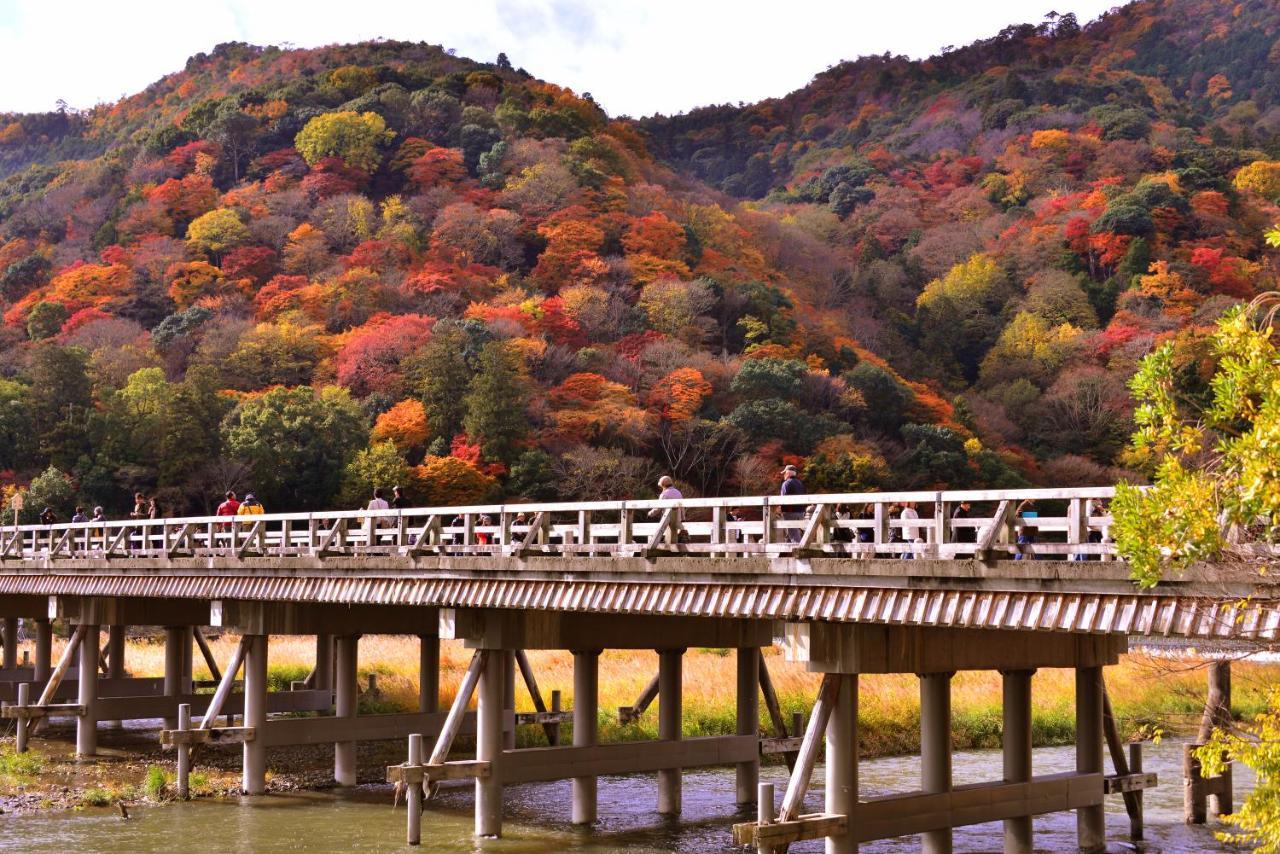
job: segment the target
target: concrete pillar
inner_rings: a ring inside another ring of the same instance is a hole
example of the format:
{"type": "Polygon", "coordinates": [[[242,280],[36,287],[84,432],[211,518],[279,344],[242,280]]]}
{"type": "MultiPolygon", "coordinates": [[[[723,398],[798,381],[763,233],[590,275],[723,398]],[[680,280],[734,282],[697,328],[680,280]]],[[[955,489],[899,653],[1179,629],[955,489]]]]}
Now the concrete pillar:
{"type": "MultiPolygon", "coordinates": [[[[760,650],[757,646],[737,649],[737,735],[759,735],[759,690],[760,650]]],[[[736,765],[736,803],[741,804],[752,803],[758,794],[759,761],[758,756],[749,761],[736,765]]]]}
{"type": "MultiPolygon", "coordinates": [[[[183,672],[181,660],[184,647],[183,640],[184,629],[180,627],[167,627],[165,641],[165,658],[163,687],[165,696],[175,698],[182,694],[183,672]]],[[[173,715],[165,716],[164,725],[166,729],[175,729],[177,725],[176,708],[175,702],[173,715]]]]}
{"type": "Polygon", "coordinates": [[[477,760],[493,763],[489,777],[475,779],[475,835],[485,837],[497,837],[501,835],[503,789],[497,766],[501,756],[503,737],[504,686],[506,662],[512,658],[512,652],[492,649],[478,685],[477,718],[477,760]]]}
{"type": "Polygon", "coordinates": [[[315,680],[314,687],[318,690],[332,690],[334,685],[334,636],[329,634],[320,634],[316,636],[315,673],[315,680]]]}
{"type": "MultiPolygon", "coordinates": [[[[573,701],[573,746],[591,746],[597,744],[598,734],[598,669],[599,651],[575,651],[573,671],[574,686],[573,701]]],[[[595,776],[573,778],[572,789],[572,823],[577,824],[593,824],[597,817],[597,780],[595,776]]]]}
{"type": "Polygon", "coordinates": [[[3,668],[7,670],[15,669],[18,664],[18,617],[9,617],[4,620],[3,637],[3,668]]]}
{"type": "Polygon", "coordinates": [[[419,711],[425,713],[437,712],[439,708],[439,681],[440,663],[439,658],[440,642],[437,636],[422,635],[420,639],[419,692],[419,711]]]}
{"type": "Polygon", "coordinates": [[[83,653],[79,662],[78,703],[85,708],[77,719],[76,728],[76,756],[96,756],[97,739],[96,734],[97,717],[96,712],[96,701],[98,693],[98,665],[100,653],[100,631],[98,625],[86,625],[81,647],[83,653]]]}
{"type": "MultiPolygon", "coordinates": [[[[658,737],[662,740],[680,740],[682,736],[682,665],[683,649],[659,651],[659,726],[658,737]]],[[[675,815],[681,813],[682,797],[682,771],[679,767],[658,770],[658,813],[675,815]]]]}
{"type": "MultiPolygon", "coordinates": [[[[514,716],[515,702],[515,668],[514,653],[508,652],[503,654],[503,706],[504,712],[511,712],[514,716]]],[[[503,750],[515,750],[516,742],[516,735],[514,719],[510,729],[506,729],[506,717],[504,713],[503,750]]]]}
{"type": "MultiPolygon", "coordinates": [[[[421,845],[421,821],[423,788],[418,785],[406,785],[407,815],[406,842],[410,845],[421,845]]],[[[422,745],[422,734],[414,733],[408,736],[408,765],[413,766],[421,764],[423,760],[422,745]]]]}
{"type": "Polygon", "coordinates": [[[183,694],[194,694],[193,677],[194,633],[192,626],[182,627],[181,666],[182,670],[181,683],[183,694]]]}
{"type": "MultiPolygon", "coordinates": [[[[1007,782],[1027,782],[1032,778],[1031,696],[1031,680],[1034,670],[1003,671],[1003,779],[1007,782]]],[[[1028,815],[1004,820],[1004,854],[1030,854],[1033,850],[1033,828],[1032,817],[1028,815]]]]}
{"type": "MultiPolygon", "coordinates": [[[[257,728],[260,733],[266,722],[268,637],[264,635],[246,636],[248,642],[244,664],[244,726],[257,728]]],[[[253,795],[265,793],[265,744],[260,738],[244,742],[242,756],[242,788],[245,794],[253,795]]]]}
{"type": "Polygon", "coordinates": [[[52,669],[51,655],[52,643],[52,622],[46,618],[39,618],[35,621],[36,633],[36,640],[34,670],[34,676],[35,682],[43,687],[50,677],[52,669]]]}
{"type": "MultiPolygon", "coordinates": [[[[337,717],[355,718],[357,713],[358,688],[357,679],[358,649],[359,635],[347,635],[336,638],[336,689],[335,712],[337,717]]],[[[357,781],[356,741],[335,742],[334,778],[339,785],[354,786],[357,781]]]]}
{"type": "MultiPolygon", "coordinates": [[[[1103,773],[1103,672],[1100,666],[1076,668],[1076,697],[1077,741],[1076,745],[1077,771],[1083,773],[1103,773]]],[[[1105,806],[1101,803],[1094,806],[1078,808],[1076,812],[1078,845],[1081,851],[1092,852],[1105,850],[1105,806]]]]}
{"type": "MultiPolygon", "coordinates": [[[[177,747],[176,776],[178,799],[183,800],[188,799],[190,794],[189,778],[190,774],[190,745],[182,744],[177,747]]],[[[183,703],[178,706],[178,731],[188,731],[192,730],[191,721],[191,704],[183,703]]]]}
{"type": "MultiPolygon", "coordinates": [[[[921,729],[922,791],[928,793],[948,793],[952,787],[951,694],[952,673],[930,673],[920,676],[921,716],[921,729]]],[[[949,854],[952,850],[952,830],[948,828],[926,832],[922,837],[922,851],[926,854],[949,854]]]]}
{"type": "MultiPolygon", "coordinates": [[[[125,643],[126,639],[125,626],[119,625],[110,625],[108,632],[107,650],[109,659],[107,677],[113,679],[120,679],[125,677],[125,643]]],[[[118,720],[105,722],[109,728],[118,729],[122,727],[122,722],[118,720]]]]}
{"type": "MultiPolygon", "coordinates": [[[[825,812],[853,816],[858,797],[858,751],[857,744],[858,678],[857,674],[839,674],[840,685],[826,729],[825,784],[825,812]]],[[[851,831],[839,836],[827,836],[825,846],[826,854],[855,854],[858,846],[851,831]]]]}

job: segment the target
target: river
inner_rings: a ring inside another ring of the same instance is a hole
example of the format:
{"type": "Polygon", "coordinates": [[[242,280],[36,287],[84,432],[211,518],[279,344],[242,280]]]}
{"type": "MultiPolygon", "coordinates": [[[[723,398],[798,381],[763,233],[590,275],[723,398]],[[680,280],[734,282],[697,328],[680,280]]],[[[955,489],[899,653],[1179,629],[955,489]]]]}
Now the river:
{"type": "MultiPolygon", "coordinates": [[[[568,824],[570,782],[513,786],[506,793],[506,821],[502,840],[477,840],[472,836],[471,791],[466,785],[443,790],[424,816],[423,847],[414,850],[403,844],[405,809],[392,811],[388,787],[363,787],[343,793],[304,793],[135,807],[127,822],[112,808],[0,817],[0,849],[28,852],[116,852],[174,854],[199,851],[274,854],[289,852],[372,852],[403,851],[538,854],[545,852],[732,852],[730,824],[753,818],[753,814],[733,810],[734,776],[732,769],[689,770],[684,777],[684,814],[676,821],[654,813],[655,785],[652,774],[602,778],[599,785],[599,824],[590,832],[568,824]]],[[[1146,793],[1147,842],[1141,850],[1163,853],[1226,850],[1206,827],[1187,827],[1182,823],[1181,744],[1169,741],[1145,747],[1145,770],[1158,772],[1161,786],[1146,793]]],[[[860,766],[860,788],[865,797],[918,787],[918,757],[898,757],[866,761],[860,766]]],[[[1075,851],[1075,819],[1073,813],[1058,813],[1035,819],[1037,851],[1056,852],[1075,851]]],[[[998,751],[966,751],[954,755],[954,775],[957,785],[998,778],[1001,761],[998,751]]],[[[1001,850],[999,823],[958,829],[955,838],[957,852],[988,852],[1001,850]]],[[[1037,774],[1074,770],[1074,750],[1068,746],[1036,749],[1033,764],[1037,774]]],[[[1131,850],[1122,799],[1108,797],[1107,826],[1111,851],[1131,850]]],[[[909,837],[863,845],[863,852],[919,852],[919,838],[909,837]]],[[[1252,785],[1252,776],[1243,767],[1236,771],[1237,804],[1252,785]]],[[[762,778],[785,788],[785,767],[763,767],[762,778]]],[[[821,810],[821,769],[806,804],[809,810],[821,810]]],[[[795,853],[822,851],[821,840],[792,846],[795,853]]]]}

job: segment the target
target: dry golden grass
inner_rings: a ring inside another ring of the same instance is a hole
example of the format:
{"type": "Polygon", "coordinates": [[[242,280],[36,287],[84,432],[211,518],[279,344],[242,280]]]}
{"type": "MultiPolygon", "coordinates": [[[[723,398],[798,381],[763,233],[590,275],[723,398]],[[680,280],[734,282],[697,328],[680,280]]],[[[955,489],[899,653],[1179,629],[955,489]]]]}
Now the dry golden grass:
{"type": "MultiPolygon", "coordinates": [[[[1196,661],[1173,661],[1136,655],[1107,670],[1107,685],[1123,730],[1158,726],[1173,732],[1194,728],[1203,702],[1206,676],[1196,661]]],[[[907,752],[918,749],[919,686],[913,674],[862,677],[860,702],[861,738],[868,756],[907,752]]],[[[686,735],[726,734],[735,731],[735,663],[732,651],[690,649],[684,659],[684,714],[686,735]]],[[[623,728],[617,722],[616,707],[632,704],[657,669],[657,655],[651,651],[611,650],[600,656],[601,740],[627,740],[656,737],[656,705],[637,723],[623,728]]],[[[417,708],[419,651],[416,639],[399,636],[372,635],[361,638],[359,676],[363,687],[370,673],[377,674],[379,697],[361,700],[365,711],[411,710],[417,708]]],[[[962,671],[953,682],[954,737],[957,747],[993,747],[999,744],[1001,688],[999,673],[962,671]]],[[[1041,670],[1034,679],[1034,736],[1038,744],[1065,743],[1074,736],[1074,676],[1071,670],[1041,670]]],[[[806,672],[804,665],[787,662],[776,650],[765,650],[766,659],[787,721],[792,712],[809,712],[820,676],[806,672]]],[[[315,639],[308,636],[272,636],[269,651],[272,688],[279,689],[306,677],[314,665],[315,639]]],[[[572,708],[572,655],[564,651],[534,651],[528,653],[545,701],[549,704],[552,690],[561,689],[565,709],[572,708]]],[[[1237,662],[1234,673],[1236,712],[1247,715],[1264,708],[1266,687],[1280,674],[1280,666],[1237,662]]],[[[162,637],[131,639],[125,652],[128,671],[137,676],[161,676],[165,650],[162,637]]],[[[441,643],[441,703],[450,704],[472,653],[458,641],[441,643]]],[[[239,636],[225,634],[209,640],[218,662],[228,661],[239,636]]],[[[521,680],[517,679],[517,709],[532,710],[533,704],[521,680]]],[[[211,678],[197,649],[195,678],[211,678]]],[[[527,728],[521,742],[536,743],[541,736],[538,728],[527,728]]],[[[762,707],[762,729],[770,726],[762,707]]]]}

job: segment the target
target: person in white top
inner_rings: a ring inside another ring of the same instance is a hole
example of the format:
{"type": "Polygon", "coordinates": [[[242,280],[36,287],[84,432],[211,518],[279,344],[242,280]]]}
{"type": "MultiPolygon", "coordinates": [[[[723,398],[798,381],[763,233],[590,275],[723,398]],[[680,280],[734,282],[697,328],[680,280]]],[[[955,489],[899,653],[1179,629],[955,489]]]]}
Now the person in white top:
{"type": "MultiPolygon", "coordinates": [[[[673,479],[669,476],[664,475],[657,481],[660,489],[659,500],[683,499],[682,491],[675,487],[673,479]]],[[[682,525],[684,514],[683,508],[677,508],[671,528],[673,539],[678,539],[682,531],[682,525]]],[[[659,516],[661,510],[657,508],[652,508],[647,515],[651,517],[659,516]]]]}
{"type": "MultiPolygon", "coordinates": [[[[383,491],[381,487],[376,487],[373,492],[373,497],[369,502],[367,506],[367,510],[387,510],[391,507],[384,497],[383,491]]],[[[383,517],[378,520],[377,527],[391,527],[394,521],[389,517],[383,517]]]]}
{"type": "MultiPolygon", "coordinates": [[[[914,545],[920,542],[920,528],[915,526],[903,526],[903,540],[914,545]]],[[[919,516],[912,502],[906,502],[903,507],[899,517],[903,520],[917,520],[919,516]]],[[[916,557],[914,549],[912,552],[907,552],[903,554],[903,559],[912,559],[916,557]]]]}

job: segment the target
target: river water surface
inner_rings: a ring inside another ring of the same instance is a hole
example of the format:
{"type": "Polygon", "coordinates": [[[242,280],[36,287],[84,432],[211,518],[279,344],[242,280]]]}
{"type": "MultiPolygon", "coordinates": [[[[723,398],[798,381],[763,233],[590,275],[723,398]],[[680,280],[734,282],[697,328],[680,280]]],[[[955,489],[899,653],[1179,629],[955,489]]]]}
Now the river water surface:
{"type": "MultiPolygon", "coordinates": [[[[601,778],[599,785],[599,824],[589,832],[569,825],[569,781],[508,787],[503,838],[497,841],[473,838],[470,786],[442,790],[424,815],[422,848],[404,846],[405,808],[393,811],[388,787],[363,787],[343,793],[301,793],[236,800],[205,800],[134,809],[127,822],[113,808],[0,817],[0,849],[28,852],[162,852],[168,854],[191,852],[384,852],[389,851],[480,852],[487,854],[542,854],[546,852],[733,852],[730,824],[753,818],[753,813],[735,811],[733,769],[689,771],[684,776],[684,814],[676,821],[654,813],[656,790],[653,774],[601,778]]],[[[1158,772],[1161,786],[1146,793],[1146,842],[1140,850],[1155,852],[1226,851],[1207,828],[1182,825],[1181,744],[1167,741],[1157,746],[1145,745],[1144,770],[1158,772]]],[[[919,787],[918,756],[864,761],[860,768],[860,788],[864,798],[919,787]]],[[[1075,814],[1060,813],[1035,818],[1037,851],[1075,851],[1075,814]]],[[[998,779],[1002,760],[998,751],[968,751],[954,755],[954,775],[957,785],[998,779]]],[[[1002,846],[999,823],[955,830],[956,852],[998,852],[1002,846]]],[[[1131,850],[1122,799],[1108,798],[1107,825],[1111,851],[1131,850]]],[[[1036,749],[1033,763],[1037,774],[1074,770],[1074,750],[1065,747],[1036,749]]],[[[917,836],[865,844],[862,852],[919,852],[917,836]]],[[[779,799],[785,784],[785,767],[763,767],[761,779],[776,782],[779,799]]],[[[1236,770],[1236,804],[1253,785],[1246,768],[1236,770]]],[[[820,811],[822,774],[819,768],[806,806],[820,811]]],[[[792,846],[793,853],[822,851],[819,840],[792,846]]]]}

